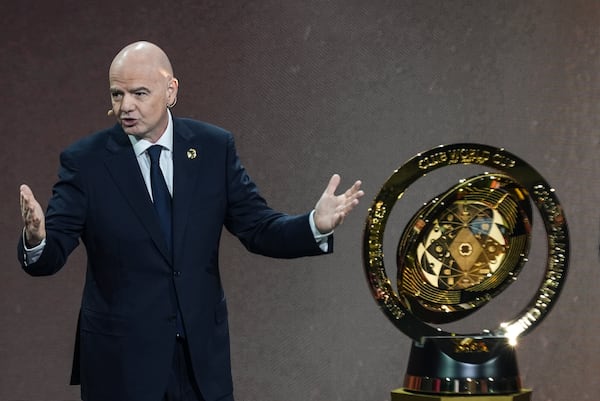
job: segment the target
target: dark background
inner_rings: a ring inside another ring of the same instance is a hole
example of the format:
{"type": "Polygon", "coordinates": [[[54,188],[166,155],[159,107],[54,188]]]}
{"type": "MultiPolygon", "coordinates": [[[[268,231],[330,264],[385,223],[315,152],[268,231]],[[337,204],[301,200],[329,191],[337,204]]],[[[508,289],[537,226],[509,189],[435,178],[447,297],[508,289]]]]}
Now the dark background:
{"type": "MultiPolygon", "coordinates": [[[[114,123],[106,114],[109,104],[107,69],[114,55],[129,42],[144,39],[158,43],[170,56],[180,83],[179,101],[173,112],[218,124],[234,132],[242,160],[272,206],[294,214],[312,208],[333,172],[342,174],[344,188],[360,177],[367,195],[359,207],[337,231],[334,255],[289,261],[268,259],[249,254],[232,237],[224,235],[222,250],[222,274],[229,301],[236,398],[243,401],[389,401],[390,391],[401,386],[411,342],[378,310],[365,279],[361,251],[364,222],[372,199],[395,169],[418,152],[448,142],[479,142],[506,148],[529,162],[553,185],[566,213],[571,235],[571,268],[563,293],[548,317],[518,344],[518,357],[524,386],[534,389],[535,401],[596,400],[599,392],[598,325],[599,162],[600,3],[592,0],[446,1],[341,0],[251,1],[152,0],[111,2],[62,0],[18,0],[0,4],[0,75],[3,89],[0,113],[2,144],[0,274],[0,401],[77,401],[80,388],[67,386],[85,263],[84,248],[76,249],[67,266],[52,278],[31,278],[22,272],[16,260],[16,244],[21,228],[18,204],[18,185],[27,182],[44,205],[56,178],[59,151],[77,138],[114,123]]],[[[518,313],[537,289],[545,266],[546,250],[540,219],[534,219],[534,242],[529,262],[518,281],[480,313],[458,324],[459,330],[490,328],[518,313]]],[[[417,207],[455,182],[441,174],[411,191],[398,205],[397,223],[389,224],[388,269],[394,271],[395,238],[417,207]]]]}

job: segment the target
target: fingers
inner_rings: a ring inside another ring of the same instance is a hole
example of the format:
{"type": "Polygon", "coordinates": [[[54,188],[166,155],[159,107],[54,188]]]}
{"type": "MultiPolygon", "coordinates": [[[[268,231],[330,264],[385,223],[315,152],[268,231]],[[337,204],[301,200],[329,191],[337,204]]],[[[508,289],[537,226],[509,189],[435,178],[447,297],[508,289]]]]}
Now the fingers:
{"type": "Polygon", "coordinates": [[[364,193],[360,188],[362,184],[362,181],[358,180],[345,192],[345,195],[349,198],[358,199],[364,195],[364,193]]]}
{"type": "Polygon", "coordinates": [[[361,180],[357,180],[351,187],[347,189],[343,195],[344,199],[344,202],[342,206],[343,214],[346,215],[356,206],[359,204],[359,199],[364,196],[364,192],[360,188],[362,184],[361,180]]]}
{"type": "MultiPolygon", "coordinates": [[[[341,201],[340,205],[340,209],[345,210],[349,206],[353,207],[357,205],[359,201],[358,200],[364,195],[364,191],[361,190],[362,181],[358,180],[349,188],[342,194],[337,197],[341,201]]],[[[324,194],[332,197],[336,197],[335,191],[337,190],[341,181],[341,177],[337,174],[333,174],[329,182],[324,194]]]]}
{"type": "Polygon", "coordinates": [[[20,198],[21,210],[25,218],[25,213],[32,213],[37,205],[37,202],[30,187],[24,184],[20,186],[20,198]]]}
{"type": "Polygon", "coordinates": [[[29,186],[28,186],[24,184],[20,186],[20,193],[21,203],[26,202],[30,202],[35,199],[35,198],[32,191],[29,186]]]}
{"type": "Polygon", "coordinates": [[[360,180],[355,181],[353,185],[339,195],[335,194],[341,181],[341,177],[337,174],[333,174],[323,194],[315,206],[315,222],[318,230],[323,233],[330,231],[342,223],[347,215],[359,204],[359,200],[365,193],[360,189],[362,184],[360,180]]]}
{"type": "Polygon", "coordinates": [[[362,181],[358,180],[341,195],[338,197],[341,201],[338,207],[337,213],[339,214],[340,218],[340,225],[343,220],[359,203],[359,199],[364,195],[364,191],[361,190],[362,181]]]}
{"type": "Polygon", "coordinates": [[[24,184],[20,186],[20,200],[21,212],[24,222],[31,213],[33,208],[31,207],[32,199],[34,199],[33,194],[31,190],[28,186],[24,184]]]}
{"type": "Polygon", "coordinates": [[[41,210],[41,207],[35,198],[30,188],[26,185],[22,185],[20,188],[20,198],[21,212],[24,223],[27,225],[34,223],[37,223],[40,218],[39,214],[39,210],[41,210]]]}
{"type": "Polygon", "coordinates": [[[40,205],[35,198],[30,188],[26,185],[20,185],[20,199],[21,213],[25,229],[25,237],[28,245],[38,245],[45,237],[45,221],[43,212],[40,205]]]}
{"type": "MultiPolygon", "coordinates": [[[[360,190],[361,185],[363,181],[357,180],[353,185],[344,192],[345,197],[354,197],[359,198],[364,195],[364,192],[360,190]]],[[[336,191],[341,181],[341,178],[339,174],[333,174],[326,188],[325,193],[329,195],[335,195],[335,191],[336,191]]]]}

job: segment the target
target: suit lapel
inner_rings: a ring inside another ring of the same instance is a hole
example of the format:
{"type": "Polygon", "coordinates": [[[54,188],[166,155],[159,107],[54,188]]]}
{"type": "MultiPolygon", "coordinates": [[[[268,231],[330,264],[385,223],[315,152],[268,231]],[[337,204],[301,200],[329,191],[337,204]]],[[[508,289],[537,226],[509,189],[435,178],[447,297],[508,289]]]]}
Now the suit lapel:
{"type": "Polygon", "coordinates": [[[150,234],[153,240],[166,259],[171,263],[172,257],[166,246],[165,240],[160,228],[159,221],[147,189],[131,144],[126,134],[118,127],[117,127],[110,132],[109,140],[107,142],[107,148],[109,155],[105,162],[107,168],[118,188],[127,200],[132,210],[138,217],[143,225],[150,234]]]}
{"type": "Polygon", "coordinates": [[[193,134],[189,128],[176,118],[172,118],[174,122],[173,143],[173,243],[175,254],[182,251],[183,239],[191,205],[192,197],[198,181],[198,176],[201,169],[198,168],[203,157],[202,152],[197,143],[193,142],[193,134]]]}

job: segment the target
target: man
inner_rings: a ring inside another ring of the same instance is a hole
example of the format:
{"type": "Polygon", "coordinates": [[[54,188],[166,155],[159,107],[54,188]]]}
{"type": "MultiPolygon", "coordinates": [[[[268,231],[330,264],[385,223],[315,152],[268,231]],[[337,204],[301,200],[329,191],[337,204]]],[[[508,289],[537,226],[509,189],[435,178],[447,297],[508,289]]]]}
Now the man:
{"type": "Polygon", "coordinates": [[[24,230],[19,246],[19,257],[25,271],[32,275],[49,275],[58,271],[81,239],[86,248],[88,258],[86,279],[79,319],[72,383],[81,383],[82,399],[86,401],[200,401],[233,400],[230,364],[227,310],[218,268],[218,253],[221,229],[224,225],[252,252],[274,257],[290,258],[331,252],[333,230],[358,203],[363,194],[359,181],[341,195],[334,195],[341,177],[334,175],[312,212],[298,216],[285,215],[269,208],[239,161],[231,134],[217,127],[198,121],[173,117],[169,110],[177,100],[178,84],[167,55],[153,43],[136,42],[121,50],[110,65],[109,78],[112,110],[118,124],[76,142],[61,154],[61,169],[45,214],[28,186],[21,185],[20,196],[24,230]]]}

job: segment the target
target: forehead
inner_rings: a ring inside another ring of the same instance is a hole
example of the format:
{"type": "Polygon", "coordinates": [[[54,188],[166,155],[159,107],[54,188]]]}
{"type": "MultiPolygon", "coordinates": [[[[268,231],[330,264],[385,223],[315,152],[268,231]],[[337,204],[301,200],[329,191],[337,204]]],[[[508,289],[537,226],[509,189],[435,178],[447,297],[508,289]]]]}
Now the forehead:
{"type": "Polygon", "coordinates": [[[123,86],[127,87],[131,86],[142,87],[150,87],[158,85],[164,80],[164,77],[160,70],[156,66],[149,63],[139,62],[138,63],[131,62],[127,63],[120,63],[112,65],[109,72],[109,83],[111,87],[119,87],[123,86]]]}

